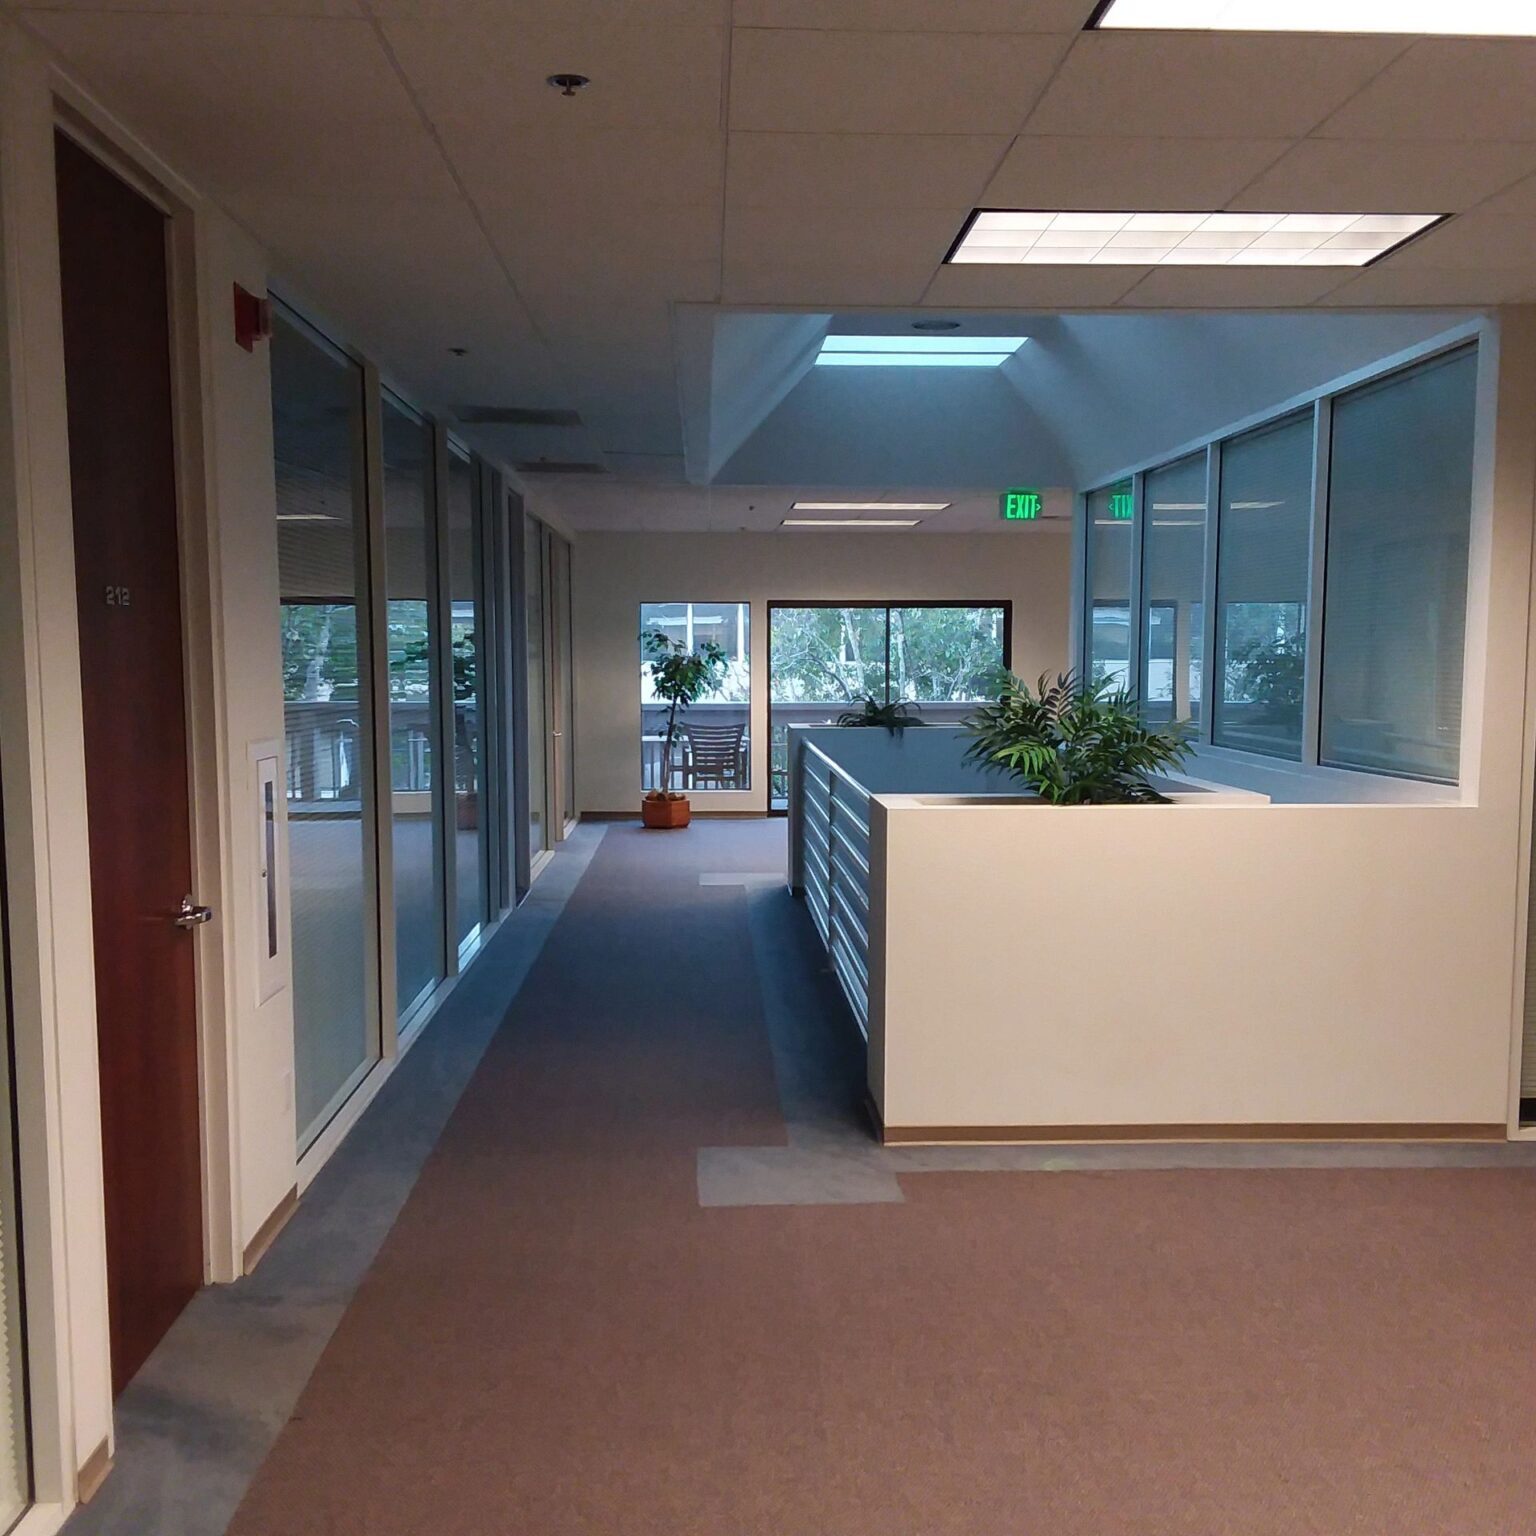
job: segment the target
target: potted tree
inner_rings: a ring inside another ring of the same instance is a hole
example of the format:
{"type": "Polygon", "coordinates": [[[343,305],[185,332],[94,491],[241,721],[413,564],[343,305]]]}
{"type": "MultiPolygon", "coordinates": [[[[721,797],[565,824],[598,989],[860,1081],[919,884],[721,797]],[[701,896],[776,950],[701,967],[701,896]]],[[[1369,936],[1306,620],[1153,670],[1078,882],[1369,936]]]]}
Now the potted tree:
{"type": "Polygon", "coordinates": [[[1167,732],[1146,727],[1133,698],[1110,678],[1088,683],[1069,672],[1052,681],[1043,673],[1034,690],[1015,676],[1006,677],[998,698],[964,723],[973,738],[967,759],[1001,770],[1023,782],[1043,800],[1056,805],[1167,803],[1149,781],[1150,775],[1179,767],[1192,749],[1179,728],[1167,732]]]}
{"type": "Polygon", "coordinates": [[[642,656],[648,664],[654,696],[669,705],[661,759],[661,785],[646,793],[642,801],[643,826],[653,829],[683,828],[689,824],[691,813],[688,796],[672,791],[673,753],[680,716],[693,702],[719,689],[728,665],[727,653],[715,640],[705,640],[693,651],[658,628],[641,634],[642,656]]]}

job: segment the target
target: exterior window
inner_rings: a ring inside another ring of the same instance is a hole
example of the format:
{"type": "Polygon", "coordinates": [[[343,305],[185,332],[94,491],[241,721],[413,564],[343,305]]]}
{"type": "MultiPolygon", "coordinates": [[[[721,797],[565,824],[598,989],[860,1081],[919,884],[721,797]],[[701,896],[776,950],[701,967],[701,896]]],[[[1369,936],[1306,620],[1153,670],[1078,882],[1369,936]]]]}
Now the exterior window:
{"type": "Polygon", "coordinates": [[[1139,694],[1147,720],[1158,723],[1200,720],[1202,696],[1202,603],[1207,513],[1206,494],[1206,456],[1202,451],[1147,475],[1144,482],[1145,507],[1143,677],[1139,694]]]}
{"type": "Polygon", "coordinates": [[[386,394],[382,401],[388,668],[398,1014],[404,1015],[415,1000],[443,978],[442,909],[439,882],[441,827],[434,793],[439,700],[434,587],[433,448],[431,431],[424,422],[386,394]]]}
{"type": "Polygon", "coordinates": [[[1129,480],[1089,493],[1087,523],[1087,600],[1086,675],[1091,681],[1110,679],[1124,689],[1130,690],[1130,587],[1135,531],[1132,485],[1129,480]]]}
{"type": "Polygon", "coordinates": [[[1227,442],[1222,449],[1216,632],[1217,685],[1213,719],[1215,744],[1299,760],[1302,755],[1310,524],[1311,520],[1313,416],[1308,412],[1227,442]]]}
{"type": "Polygon", "coordinates": [[[1343,396],[1333,406],[1323,640],[1321,761],[1339,766],[1454,782],[1458,777],[1477,356],[1470,348],[1343,396]]]}
{"type": "Polygon", "coordinates": [[[301,1151],[317,1135],[378,1055],[377,1019],[370,1015],[371,913],[368,840],[373,823],[367,662],[358,638],[367,631],[358,614],[368,588],[361,474],[363,370],[281,312],[274,319],[272,374],[289,836],[296,1115],[301,1151]]]}
{"type": "MultiPolygon", "coordinates": [[[[674,790],[746,790],[750,788],[750,604],[741,601],[645,602],[640,609],[640,633],[660,630],[690,649],[712,640],[726,653],[727,666],[718,689],[686,710],[674,740],[671,781],[674,790]]],[[[650,672],[642,652],[640,673],[642,789],[660,788],[668,706],[653,693],[650,672]]]]}
{"type": "Polygon", "coordinates": [[[788,732],[793,725],[829,724],[870,697],[882,705],[900,700],[912,704],[918,717],[933,723],[954,723],[971,714],[975,703],[992,695],[1000,672],[1008,666],[1009,607],[1005,604],[830,604],[770,606],[770,807],[781,810],[787,806],[788,732]]]}

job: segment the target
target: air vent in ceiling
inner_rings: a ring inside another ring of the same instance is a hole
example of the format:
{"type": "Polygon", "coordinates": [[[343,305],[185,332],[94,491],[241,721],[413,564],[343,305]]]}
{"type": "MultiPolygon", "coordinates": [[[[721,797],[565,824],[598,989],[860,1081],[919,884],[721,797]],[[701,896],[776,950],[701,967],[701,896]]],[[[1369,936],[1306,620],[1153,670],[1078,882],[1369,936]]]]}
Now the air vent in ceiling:
{"type": "Polygon", "coordinates": [[[559,408],[532,408],[477,405],[461,407],[457,417],[466,425],[497,425],[535,427],[574,428],[582,425],[581,415],[576,410],[559,408]]]}
{"type": "Polygon", "coordinates": [[[539,459],[539,460],[515,462],[514,467],[518,472],[525,474],[570,475],[606,475],[611,473],[605,466],[590,462],[566,461],[539,459]]]}

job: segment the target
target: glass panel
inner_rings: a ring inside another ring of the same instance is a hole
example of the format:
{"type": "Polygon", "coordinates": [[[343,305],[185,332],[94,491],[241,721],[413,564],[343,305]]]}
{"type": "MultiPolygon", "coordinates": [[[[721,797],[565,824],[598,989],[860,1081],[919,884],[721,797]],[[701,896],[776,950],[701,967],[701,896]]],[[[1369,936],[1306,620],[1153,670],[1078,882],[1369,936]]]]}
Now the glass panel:
{"type": "Polygon", "coordinates": [[[1200,721],[1202,682],[1202,603],[1207,512],[1206,497],[1206,454],[1201,452],[1147,474],[1144,481],[1146,526],[1143,585],[1143,680],[1140,692],[1144,715],[1149,722],[1200,721]]]}
{"type": "Polygon", "coordinates": [[[447,549],[449,564],[450,634],[454,703],[455,936],[461,944],[475,932],[483,919],[483,848],[486,817],[482,814],[483,752],[481,733],[483,680],[480,659],[479,596],[482,564],[472,464],[457,451],[450,451],[448,464],[447,549]]]}
{"type": "MultiPolygon", "coordinates": [[[[640,613],[640,632],[661,630],[691,649],[712,640],[725,651],[728,665],[718,688],[679,715],[679,729],[674,742],[672,789],[747,790],[750,786],[750,605],[745,602],[710,602],[642,603],[640,613]]],[[[642,652],[640,665],[642,789],[660,788],[668,708],[654,693],[649,669],[642,652]]]]}
{"type": "Polygon", "coordinates": [[[443,976],[441,911],[437,877],[441,832],[433,795],[438,696],[431,594],[434,576],[432,510],[433,450],[431,429],[387,396],[382,400],[385,544],[397,985],[397,1016],[443,976]]]}
{"type": "Polygon", "coordinates": [[[555,637],[560,685],[559,764],[561,779],[561,809],[567,822],[576,814],[574,718],[574,658],[571,571],[571,547],[565,540],[552,536],[552,568],[554,577],[555,637]]]}
{"type": "Polygon", "coordinates": [[[993,696],[1004,667],[1004,611],[1001,607],[964,606],[891,608],[890,612],[890,697],[917,704],[916,715],[935,724],[954,724],[970,716],[976,702],[993,696]]]}
{"type": "MultiPolygon", "coordinates": [[[[19,1175],[15,1160],[13,1061],[9,1024],[4,1005],[10,991],[4,970],[0,968],[0,1528],[7,1528],[22,1515],[31,1499],[29,1445],[26,1412],[24,1336],[20,1270],[19,1175]]],[[[0,956],[0,967],[9,961],[0,956]]]]}
{"type": "Polygon", "coordinates": [[[1088,632],[1086,639],[1086,676],[1093,681],[1108,679],[1129,690],[1130,587],[1134,537],[1134,513],[1132,481],[1126,480],[1088,495],[1086,554],[1087,558],[1088,632]]]}
{"type": "Polygon", "coordinates": [[[832,724],[838,715],[868,697],[887,701],[887,608],[883,605],[772,607],[770,608],[770,805],[777,809],[787,808],[788,730],[794,724],[832,724]]]}
{"type": "Polygon", "coordinates": [[[525,592],[527,633],[528,767],[529,857],[536,857],[550,845],[547,834],[547,767],[549,738],[548,731],[545,599],[546,568],[543,525],[531,516],[525,520],[525,592]]]}
{"type": "Polygon", "coordinates": [[[1458,776],[1477,353],[1471,349],[1338,398],[1334,404],[1325,580],[1321,760],[1330,764],[1454,782],[1458,776]]]}
{"type": "Polygon", "coordinates": [[[1214,702],[1214,743],[1294,759],[1301,757],[1311,508],[1313,416],[1307,412],[1227,443],[1222,448],[1217,607],[1217,695],[1214,702]]]}
{"type": "Polygon", "coordinates": [[[367,697],[358,642],[358,605],[364,549],[360,463],[363,389],[361,369],[280,314],[275,317],[271,356],[286,747],[294,1005],[296,1114],[301,1149],[320,1130],[377,1049],[377,1032],[369,1018],[366,926],[374,904],[366,890],[365,830],[372,818],[367,697]]]}

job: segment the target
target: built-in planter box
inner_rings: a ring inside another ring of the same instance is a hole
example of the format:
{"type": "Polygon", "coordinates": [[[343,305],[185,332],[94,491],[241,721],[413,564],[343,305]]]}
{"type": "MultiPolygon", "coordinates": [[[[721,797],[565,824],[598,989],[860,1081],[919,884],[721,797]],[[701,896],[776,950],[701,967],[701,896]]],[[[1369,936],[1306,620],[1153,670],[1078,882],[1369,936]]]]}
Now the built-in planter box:
{"type": "Polygon", "coordinates": [[[1201,781],[1169,781],[1172,805],[1050,807],[963,765],[963,734],[934,728],[890,738],[880,730],[798,731],[792,752],[792,883],[802,891],[869,1042],[870,1097],[892,1142],[1193,1136],[1502,1136],[1509,1042],[1508,935],[1490,921],[1485,872],[1498,862],[1475,808],[1454,803],[1273,803],[1263,794],[1201,781]]]}

